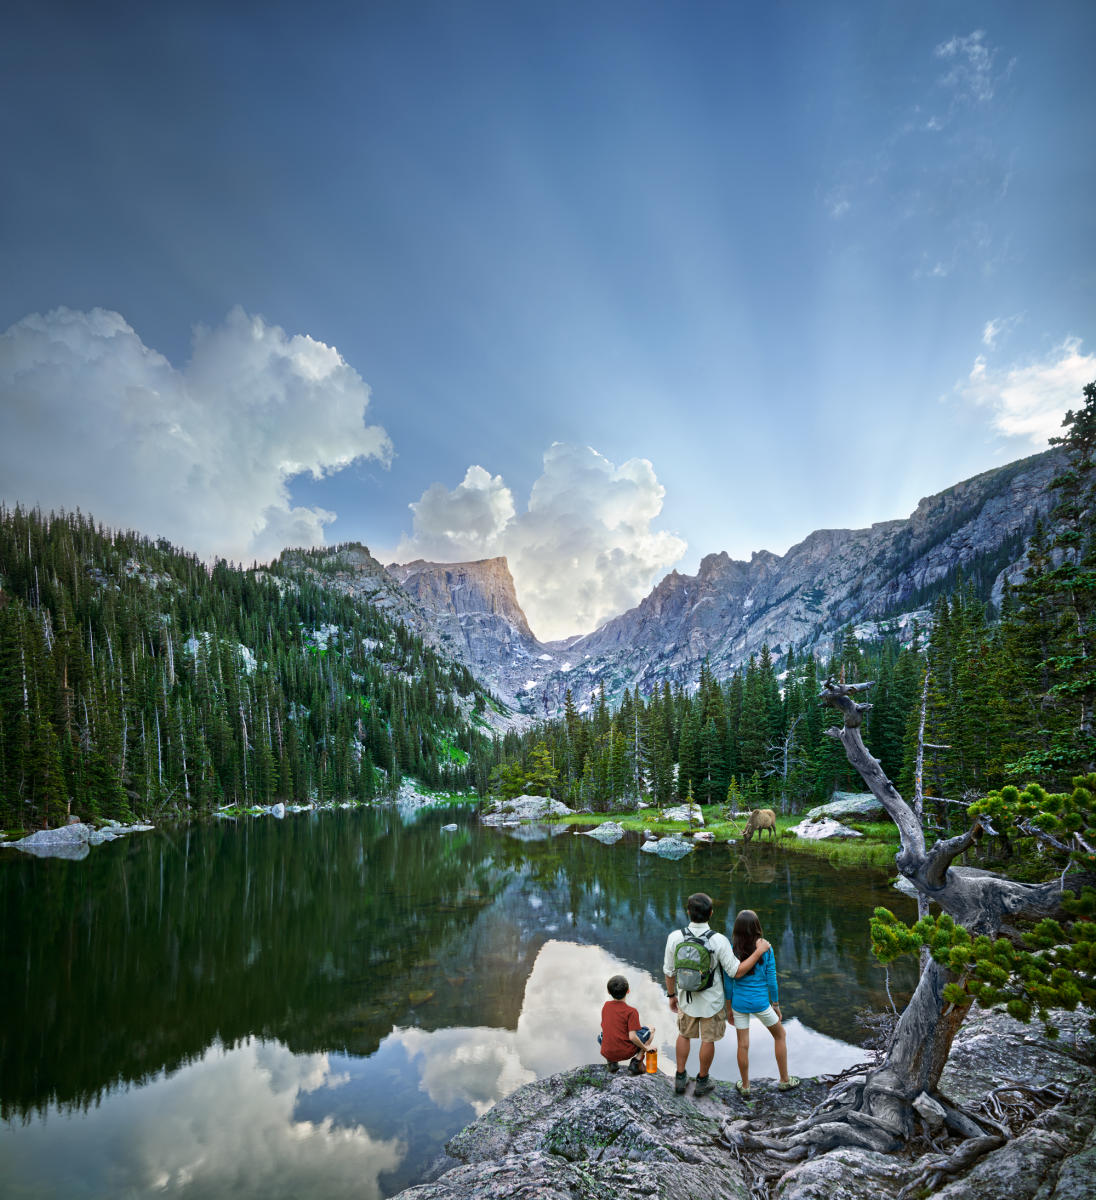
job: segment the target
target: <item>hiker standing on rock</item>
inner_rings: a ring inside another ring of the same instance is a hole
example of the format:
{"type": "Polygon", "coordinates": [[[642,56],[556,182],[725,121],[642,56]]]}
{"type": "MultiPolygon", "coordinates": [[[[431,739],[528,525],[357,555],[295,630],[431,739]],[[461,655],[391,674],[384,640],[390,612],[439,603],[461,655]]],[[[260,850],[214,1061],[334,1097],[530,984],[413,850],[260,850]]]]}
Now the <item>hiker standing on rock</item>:
{"type": "Polygon", "coordinates": [[[694,1095],[700,1097],[714,1089],[708,1073],[714,1057],[715,1043],[724,1036],[726,1028],[726,1003],[723,986],[723,971],[733,978],[746,974],[769,948],[769,942],[760,937],[752,954],[742,962],[736,957],[730,942],[723,934],[712,931],[708,923],[713,910],[713,902],[706,893],[694,893],[686,902],[689,924],[668,934],[664,956],[664,975],[671,1010],[677,1017],[675,1093],[684,1093],[688,1082],[687,1065],[692,1039],[700,1038],[699,1071],[695,1080],[694,1095]]]}

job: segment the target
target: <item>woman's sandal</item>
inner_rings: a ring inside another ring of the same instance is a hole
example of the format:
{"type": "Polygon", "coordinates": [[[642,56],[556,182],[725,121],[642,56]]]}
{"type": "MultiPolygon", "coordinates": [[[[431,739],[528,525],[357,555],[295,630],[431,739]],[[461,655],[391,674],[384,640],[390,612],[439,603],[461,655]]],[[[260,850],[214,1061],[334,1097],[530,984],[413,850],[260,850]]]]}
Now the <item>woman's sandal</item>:
{"type": "Polygon", "coordinates": [[[791,1075],[787,1081],[781,1082],[777,1085],[777,1090],[782,1091],[786,1091],[799,1087],[801,1080],[797,1077],[791,1075]]]}
{"type": "Polygon", "coordinates": [[[743,1098],[748,1100],[750,1097],[750,1089],[748,1086],[744,1086],[741,1081],[736,1081],[735,1086],[736,1090],[743,1098]]]}

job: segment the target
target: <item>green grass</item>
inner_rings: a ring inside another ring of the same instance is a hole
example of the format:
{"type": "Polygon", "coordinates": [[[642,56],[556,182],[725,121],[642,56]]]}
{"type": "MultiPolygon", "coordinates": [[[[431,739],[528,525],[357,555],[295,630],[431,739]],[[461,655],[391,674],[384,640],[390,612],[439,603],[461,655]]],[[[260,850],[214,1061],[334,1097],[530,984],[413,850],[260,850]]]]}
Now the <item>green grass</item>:
{"type": "MultiPolygon", "coordinates": [[[[865,836],[854,841],[811,841],[784,834],[803,819],[802,814],[777,817],[775,847],[797,854],[802,853],[825,859],[835,866],[856,865],[891,867],[900,844],[896,827],[890,822],[849,824],[865,836]]],[[[559,823],[589,826],[615,821],[628,831],[640,832],[648,830],[663,836],[675,833],[688,833],[701,829],[713,833],[716,843],[726,843],[734,837],[736,846],[741,846],[745,818],[735,823],[721,817],[723,805],[701,806],[705,819],[704,826],[691,826],[684,822],[657,819],[657,809],[611,813],[578,813],[552,819],[559,823]]],[[[763,837],[754,835],[750,845],[767,844],[774,841],[766,832],[763,837]]]]}

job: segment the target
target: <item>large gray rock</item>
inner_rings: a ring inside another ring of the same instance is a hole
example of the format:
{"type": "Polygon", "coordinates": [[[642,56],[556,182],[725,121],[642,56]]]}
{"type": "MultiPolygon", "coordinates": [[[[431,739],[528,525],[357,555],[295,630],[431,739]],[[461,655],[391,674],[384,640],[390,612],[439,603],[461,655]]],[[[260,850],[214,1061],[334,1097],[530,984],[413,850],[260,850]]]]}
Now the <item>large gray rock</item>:
{"type": "Polygon", "coordinates": [[[862,1149],[849,1147],[823,1154],[795,1166],[781,1178],[775,1192],[775,1200],[871,1200],[883,1196],[895,1196],[912,1174],[908,1163],[896,1157],[862,1149]]]}
{"type": "Polygon", "coordinates": [[[663,810],[662,816],[663,820],[685,822],[691,825],[704,826],[705,820],[701,807],[697,804],[683,805],[663,810]]]}
{"type": "Polygon", "coordinates": [[[888,815],[882,805],[872,793],[850,793],[835,791],[827,803],[809,810],[806,815],[808,819],[823,817],[830,817],[840,821],[855,819],[872,822],[888,819],[888,815]]]}
{"type": "Polygon", "coordinates": [[[612,1076],[601,1066],[584,1067],[526,1085],[452,1139],[446,1152],[464,1163],[434,1181],[400,1193],[400,1200],[464,1200],[468,1197],[512,1198],[618,1200],[651,1196],[674,1200],[749,1200],[750,1192],[733,1152],[719,1144],[717,1120],[699,1110],[690,1099],[674,1095],[672,1083],[665,1075],[612,1076]]]}
{"type": "Polygon", "coordinates": [[[607,821],[588,831],[583,831],[583,835],[591,837],[607,845],[617,843],[624,835],[624,829],[618,822],[607,821]]]}
{"type": "Polygon", "coordinates": [[[844,839],[854,839],[863,836],[859,832],[850,828],[831,818],[823,818],[816,819],[807,818],[798,825],[792,828],[791,832],[804,839],[811,840],[844,839]]]}
{"type": "Polygon", "coordinates": [[[676,837],[666,837],[658,840],[644,842],[641,847],[642,852],[655,854],[661,857],[669,859],[678,859],[683,857],[694,850],[695,844],[676,837]]]}
{"type": "MultiPolygon", "coordinates": [[[[400,1200],[457,1200],[464,1197],[630,1200],[641,1196],[675,1200],[744,1199],[749,1194],[737,1154],[727,1147],[738,1129],[765,1130],[796,1123],[827,1097],[826,1084],[806,1079],[794,1092],[779,1093],[772,1082],[757,1081],[748,1104],[724,1080],[705,1098],[675,1096],[669,1076],[611,1075],[600,1065],[567,1072],[524,1086],[452,1139],[446,1151],[461,1163],[433,1181],[400,1193],[400,1200]]],[[[912,1194],[944,1200],[1091,1200],[1096,1192],[1096,1089],[1093,1072],[1094,1039],[1084,1018],[1058,1013],[1062,1046],[1046,1038],[1039,1026],[1024,1026],[1006,1016],[975,1012],[955,1037],[949,1072],[969,1079],[969,1104],[1017,1078],[1026,1078],[1042,1058],[1042,1070],[1029,1080],[1033,1086],[1050,1079],[1069,1090],[1065,1102],[1046,1109],[998,1150],[983,1158],[963,1175],[928,1193],[916,1185],[912,1194]]],[[[938,1158],[935,1152],[918,1158],[843,1147],[787,1168],[772,1193],[776,1200],[892,1200],[938,1158]]],[[[780,1168],[776,1160],[767,1159],[766,1168],[780,1168]]],[[[952,1083],[952,1100],[961,1091],[952,1083]]]]}
{"type": "Polygon", "coordinates": [[[1053,1014],[1059,1037],[1047,1039],[1040,1023],[1022,1024],[1000,1011],[984,1011],[975,1005],[956,1036],[938,1086],[939,1093],[961,1108],[976,1104],[995,1088],[1016,1082],[1034,1088],[1053,1086],[1092,1086],[1094,1061],[1096,1057],[1096,1037],[1088,1030],[1088,1013],[1057,1011],[1053,1014]]]}
{"type": "Polygon", "coordinates": [[[69,824],[53,829],[41,830],[22,839],[7,844],[26,853],[39,857],[50,857],[71,860],[81,860],[88,856],[90,846],[95,846],[115,840],[124,834],[152,830],[153,825],[137,823],[126,826],[114,821],[106,822],[101,830],[77,820],[69,824]]]}
{"type": "Polygon", "coordinates": [[[513,799],[498,802],[493,810],[481,818],[483,825],[504,825],[516,821],[530,820],[543,821],[557,816],[572,815],[574,811],[563,803],[549,797],[524,795],[513,799]]]}

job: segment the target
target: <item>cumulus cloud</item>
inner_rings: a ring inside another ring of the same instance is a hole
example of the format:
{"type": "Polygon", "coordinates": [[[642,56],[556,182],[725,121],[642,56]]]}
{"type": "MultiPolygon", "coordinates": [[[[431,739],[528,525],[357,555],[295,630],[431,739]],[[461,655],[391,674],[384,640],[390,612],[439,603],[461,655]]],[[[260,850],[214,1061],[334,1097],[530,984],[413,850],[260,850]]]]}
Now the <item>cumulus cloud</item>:
{"type": "Polygon", "coordinates": [[[1096,355],[1082,353],[1080,338],[1067,338],[1044,359],[1025,364],[996,369],[990,366],[984,356],[978,356],[961,390],[972,401],[991,410],[994,427],[1005,436],[1026,438],[1035,446],[1042,447],[1050,437],[1061,435],[1062,420],[1067,410],[1081,407],[1083,387],[1096,377],[1096,355]]]}
{"type": "MultiPolygon", "coordinates": [[[[492,476],[482,466],[469,467],[462,482],[452,491],[439,482],[430,486],[419,501],[410,505],[414,518],[416,556],[439,561],[474,560],[497,555],[498,540],[516,513],[512,494],[500,475],[492,476]]],[[[410,549],[411,543],[406,541],[400,547],[410,549]]]]}
{"type": "Polygon", "coordinates": [[[631,459],[618,467],[590,447],[556,443],[545,453],[543,472],[532,488],[526,512],[518,513],[505,481],[480,467],[472,467],[453,491],[435,483],[413,505],[413,533],[402,540],[395,556],[402,561],[420,557],[443,562],[504,555],[508,558],[520,601],[533,628],[540,638],[554,639],[589,630],[639,601],[657,577],[683,555],[687,544],[676,535],[650,527],[661,511],[664,492],[648,459],[631,459]]]}
{"type": "Polygon", "coordinates": [[[335,349],[306,335],[292,335],[236,307],[219,327],[195,329],[190,361],[180,369],[145,344],[119,313],[98,309],[82,312],[61,308],[44,315],[31,314],[0,335],[0,483],[6,501],[38,504],[47,509],[80,507],[109,524],[138,528],[204,554],[245,560],[270,558],[286,546],[323,543],[323,528],[335,515],[319,507],[293,506],[288,481],[306,471],[318,479],[363,457],[388,462],[392,448],[384,429],[363,423],[370,396],[368,386],[335,349]]]}
{"type": "Polygon", "coordinates": [[[60,1118],[33,1123],[6,1150],[5,1175],[32,1190],[36,1184],[56,1196],[86,1191],[88,1180],[101,1181],[115,1195],[217,1195],[259,1200],[273,1194],[313,1195],[321,1179],[323,1196],[381,1200],[380,1176],[400,1166],[406,1149],[395,1140],[375,1138],[363,1126],[297,1119],[296,1108],[301,1094],[337,1084],[325,1055],[294,1055],[280,1043],[250,1039],[229,1051],[215,1045],[200,1059],[141,1087],[115,1091],[73,1123],[60,1118]],[[64,1152],[57,1152],[58,1129],[63,1130],[64,1152]]]}

